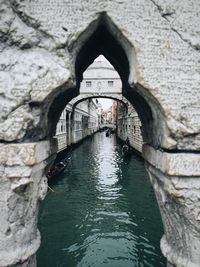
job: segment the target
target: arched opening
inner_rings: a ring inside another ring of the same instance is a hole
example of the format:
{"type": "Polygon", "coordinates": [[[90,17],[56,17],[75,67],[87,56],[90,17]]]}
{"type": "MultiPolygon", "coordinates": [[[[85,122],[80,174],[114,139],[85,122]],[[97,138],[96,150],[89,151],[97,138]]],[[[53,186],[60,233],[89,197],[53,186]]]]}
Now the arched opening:
{"type": "Polygon", "coordinates": [[[83,77],[83,73],[94,60],[98,56],[101,54],[110,62],[119,74],[122,82],[122,95],[133,105],[137,112],[142,123],[142,134],[145,143],[157,148],[166,146],[164,138],[167,134],[167,129],[164,118],[164,113],[159,103],[149,92],[149,91],[137,82],[136,71],[136,57],[134,48],[118,29],[107,15],[106,13],[102,13],[96,21],[92,22],[88,29],[83,32],[75,42],[69,44],[69,49],[72,56],[72,62],[74,70],[74,74],[76,81],[76,85],[64,90],[56,89],[57,95],[53,99],[49,106],[47,131],[47,135],[53,136],[55,132],[55,127],[59,117],[64,107],[68,102],[79,94],[80,86],[83,77]]]}

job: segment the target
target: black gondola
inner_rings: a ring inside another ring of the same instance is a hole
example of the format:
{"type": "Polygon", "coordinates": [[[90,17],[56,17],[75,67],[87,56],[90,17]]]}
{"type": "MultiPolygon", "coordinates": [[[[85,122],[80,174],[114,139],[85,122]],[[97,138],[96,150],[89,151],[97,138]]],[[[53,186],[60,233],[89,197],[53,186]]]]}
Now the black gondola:
{"type": "Polygon", "coordinates": [[[110,135],[110,131],[108,129],[106,132],[106,137],[109,137],[110,135]]]}
{"type": "Polygon", "coordinates": [[[124,144],[122,148],[122,155],[125,157],[129,155],[130,155],[131,151],[130,152],[130,147],[128,145],[124,144]]]}
{"type": "Polygon", "coordinates": [[[65,163],[61,161],[61,162],[58,163],[53,167],[49,169],[46,175],[47,178],[50,179],[56,176],[64,171],[66,167],[66,164],[65,163]]]}

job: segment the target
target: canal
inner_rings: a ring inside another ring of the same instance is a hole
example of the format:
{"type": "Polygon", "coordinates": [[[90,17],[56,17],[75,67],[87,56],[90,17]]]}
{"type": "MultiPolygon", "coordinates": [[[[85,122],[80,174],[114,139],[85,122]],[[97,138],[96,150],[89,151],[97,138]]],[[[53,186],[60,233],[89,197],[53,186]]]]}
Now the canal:
{"type": "Polygon", "coordinates": [[[160,251],[159,244],[163,231],[162,224],[155,196],[147,174],[145,170],[143,161],[138,157],[133,155],[129,158],[124,159],[121,154],[120,146],[114,136],[107,138],[104,132],[95,134],[93,137],[86,140],[72,152],[67,161],[68,165],[66,171],[49,184],[54,191],[49,191],[45,199],[41,204],[39,218],[39,228],[42,235],[42,241],[41,246],[37,254],[37,261],[38,267],[144,267],[148,266],[157,267],[166,266],[166,262],[160,251]]]}

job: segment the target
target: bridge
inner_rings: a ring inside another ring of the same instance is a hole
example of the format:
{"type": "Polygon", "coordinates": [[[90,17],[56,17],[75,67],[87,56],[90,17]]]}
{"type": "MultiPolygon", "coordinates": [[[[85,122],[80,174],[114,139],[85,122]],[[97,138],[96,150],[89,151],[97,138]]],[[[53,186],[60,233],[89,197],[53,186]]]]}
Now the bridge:
{"type": "Polygon", "coordinates": [[[100,123],[99,128],[103,129],[101,128],[105,128],[116,129],[116,125],[112,124],[107,123],[109,124],[104,123],[106,124],[101,124],[100,123]]]}

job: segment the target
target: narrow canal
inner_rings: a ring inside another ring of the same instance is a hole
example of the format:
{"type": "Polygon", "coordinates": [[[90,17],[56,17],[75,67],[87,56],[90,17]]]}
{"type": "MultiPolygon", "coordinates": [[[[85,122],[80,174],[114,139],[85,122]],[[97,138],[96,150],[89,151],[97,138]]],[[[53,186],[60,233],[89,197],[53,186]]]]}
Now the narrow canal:
{"type": "Polygon", "coordinates": [[[148,266],[157,267],[165,266],[166,262],[160,251],[159,242],[163,232],[161,220],[157,204],[152,187],[144,167],[143,161],[134,155],[126,159],[122,157],[120,147],[116,140],[115,136],[109,137],[105,137],[105,133],[98,133],[90,139],[85,140],[82,144],[73,151],[68,160],[68,166],[65,173],[61,174],[59,178],[51,182],[50,186],[55,192],[49,191],[46,198],[41,205],[39,219],[39,226],[42,236],[42,243],[37,255],[37,259],[38,267],[144,267],[148,266]]]}

